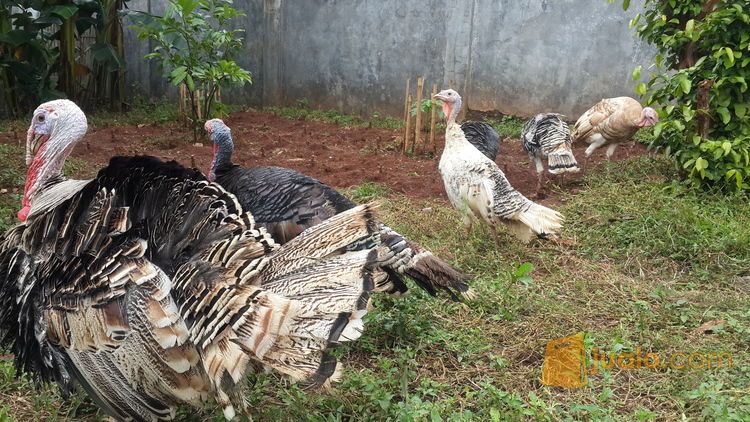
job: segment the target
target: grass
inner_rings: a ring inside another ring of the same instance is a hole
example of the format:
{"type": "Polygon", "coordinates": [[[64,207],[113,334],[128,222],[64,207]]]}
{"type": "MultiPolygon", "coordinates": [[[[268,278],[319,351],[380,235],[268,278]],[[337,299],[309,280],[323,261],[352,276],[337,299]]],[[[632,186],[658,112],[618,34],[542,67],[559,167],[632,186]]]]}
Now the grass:
{"type": "Polygon", "coordinates": [[[484,119],[496,129],[501,139],[509,137],[515,139],[520,139],[522,134],[523,127],[526,121],[517,117],[506,115],[496,117],[489,117],[484,119]]]}
{"type": "MultiPolygon", "coordinates": [[[[750,210],[746,197],[720,196],[689,190],[676,183],[673,165],[663,158],[646,157],[593,168],[574,194],[562,192],[559,210],[566,216],[565,243],[538,242],[523,246],[501,231],[496,237],[483,228],[467,233],[454,210],[443,201],[415,199],[393,193],[383,185],[367,183],[346,191],[356,202],[380,200],[383,221],[472,275],[478,299],[466,304],[431,298],[417,288],[403,299],[375,296],[363,338],[335,350],[347,367],[342,381],[328,391],[306,391],[272,374],[253,375],[246,394],[254,420],[362,421],[639,420],[748,420],[750,413],[750,210]],[[730,352],[734,366],[715,369],[604,369],[583,388],[569,389],[542,386],[539,380],[547,341],[585,331],[587,346],[607,351],[630,352],[638,348],[665,356],[677,352],[730,352]],[[710,335],[695,330],[712,320],[717,326],[710,335]]],[[[51,387],[35,391],[29,379],[14,377],[11,362],[0,360],[0,420],[39,420],[62,421],[102,419],[88,400],[78,397],[63,402],[51,387]]],[[[0,145],[0,188],[19,188],[23,172],[20,148],[0,145]]],[[[11,224],[20,197],[0,194],[0,226],[11,224]]],[[[184,408],[179,417],[189,421],[222,420],[219,412],[211,409],[198,413],[184,408]]],[[[85,171],[85,162],[73,162],[67,172],[85,171]]]]}

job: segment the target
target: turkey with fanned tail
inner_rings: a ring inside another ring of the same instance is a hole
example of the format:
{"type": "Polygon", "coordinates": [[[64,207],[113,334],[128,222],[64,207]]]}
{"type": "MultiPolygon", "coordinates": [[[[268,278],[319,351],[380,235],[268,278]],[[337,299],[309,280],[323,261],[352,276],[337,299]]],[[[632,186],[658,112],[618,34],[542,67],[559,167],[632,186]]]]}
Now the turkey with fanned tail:
{"type": "Polygon", "coordinates": [[[543,238],[557,234],[562,226],[563,216],[558,212],[533,202],[522,195],[512,187],[499,167],[470,144],[456,121],[461,105],[461,98],[455,90],[447,89],[434,96],[443,102],[443,110],[447,120],[445,148],[439,163],[439,170],[444,182],[447,195],[452,204],[462,215],[466,224],[471,226],[475,220],[481,220],[495,228],[500,222],[505,223],[513,234],[523,241],[528,242],[535,236],[543,238]]]}
{"type": "Polygon", "coordinates": [[[386,275],[380,268],[379,259],[393,259],[372,247],[348,251],[365,240],[379,242],[379,230],[370,205],[353,208],[324,221],[280,247],[242,208],[235,197],[197,172],[150,157],[115,157],[92,181],[65,181],[59,173],[67,156],[86,131],[86,115],[71,101],[57,100],[43,104],[34,112],[27,142],[28,172],[19,224],[0,237],[0,340],[13,351],[18,373],[29,373],[43,382],[56,382],[65,396],[80,386],[104,412],[119,420],[152,421],[173,419],[178,403],[200,406],[208,399],[216,400],[229,420],[245,405],[240,393],[247,371],[273,369],[293,379],[325,386],[340,375],[338,360],[327,352],[335,344],[360,337],[370,292],[386,275]]]}
{"type": "Polygon", "coordinates": [[[548,171],[552,174],[574,173],[579,171],[579,167],[571,148],[572,144],[570,130],[562,115],[554,113],[541,113],[527,121],[523,128],[522,139],[524,148],[534,162],[537,175],[536,195],[540,195],[542,190],[544,169],[541,159],[546,156],[548,163],[548,171]]]}
{"type": "MultiPolygon", "coordinates": [[[[252,213],[257,223],[267,229],[277,242],[286,243],[303,231],[357,205],[332,188],[311,177],[290,169],[278,167],[242,167],[231,163],[234,146],[230,128],[220,119],[206,121],[204,126],[214,145],[214,153],[208,178],[220,184],[228,191],[235,195],[244,209],[252,213]]],[[[467,283],[470,278],[435,256],[428,250],[401,235],[382,223],[377,223],[381,245],[377,248],[383,255],[393,257],[382,261],[382,268],[389,276],[374,290],[400,294],[408,290],[401,275],[412,277],[419,286],[434,296],[441,289],[456,299],[460,296],[471,298],[472,292],[467,283]]],[[[350,250],[374,247],[373,242],[367,240],[352,246],[350,250]]]]}

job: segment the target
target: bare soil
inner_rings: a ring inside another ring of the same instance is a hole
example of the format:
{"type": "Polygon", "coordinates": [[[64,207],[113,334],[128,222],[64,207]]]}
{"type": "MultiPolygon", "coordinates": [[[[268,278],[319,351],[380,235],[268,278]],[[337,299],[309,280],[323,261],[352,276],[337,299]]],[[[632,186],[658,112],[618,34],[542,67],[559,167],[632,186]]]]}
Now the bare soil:
{"type": "MultiPolygon", "coordinates": [[[[224,120],[232,130],[235,145],[234,162],[243,166],[274,165],[295,169],[337,188],[344,188],[368,182],[374,182],[388,186],[392,191],[414,197],[445,197],[443,184],[437,169],[439,155],[434,157],[428,152],[409,157],[400,153],[399,147],[404,131],[361,127],[345,127],[317,121],[292,120],[265,112],[247,111],[232,114],[224,120]]],[[[151,154],[164,159],[174,159],[186,166],[196,166],[206,173],[212,157],[212,147],[205,139],[202,145],[193,145],[191,131],[179,123],[164,125],[117,126],[102,128],[92,128],[72,155],[97,166],[82,170],[89,177],[113,155],[151,154]]],[[[533,166],[518,139],[505,138],[497,162],[515,188],[525,195],[533,195],[536,184],[536,176],[533,166]]],[[[564,190],[575,191],[583,172],[566,176],[560,189],[554,188],[559,182],[559,178],[547,176],[548,198],[544,202],[557,202],[555,191],[564,190]]],[[[612,160],[624,160],[647,153],[644,146],[637,144],[618,148],[612,160]]],[[[0,142],[24,144],[25,133],[0,133],[0,142]]],[[[604,149],[596,152],[587,163],[589,168],[605,160],[604,149]]],[[[583,161],[586,145],[575,145],[574,152],[579,161],[583,161]]],[[[445,141],[442,134],[438,134],[436,141],[438,155],[445,141]]]]}

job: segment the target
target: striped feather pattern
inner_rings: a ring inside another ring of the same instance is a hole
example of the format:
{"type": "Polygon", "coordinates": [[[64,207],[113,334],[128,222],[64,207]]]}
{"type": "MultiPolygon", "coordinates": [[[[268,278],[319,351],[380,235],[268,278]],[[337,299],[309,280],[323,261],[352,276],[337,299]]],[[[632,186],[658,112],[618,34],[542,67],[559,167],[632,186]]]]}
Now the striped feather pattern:
{"type": "Polygon", "coordinates": [[[462,213],[466,222],[470,224],[476,220],[481,220],[493,227],[504,222],[515,236],[526,242],[536,236],[543,237],[556,234],[561,228],[562,216],[557,212],[529,200],[513,188],[497,165],[472,146],[466,139],[459,125],[452,121],[446,128],[446,145],[440,159],[439,170],[443,179],[448,197],[454,207],[462,213]]]}
{"type": "Polygon", "coordinates": [[[570,130],[562,115],[553,113],[542,113],[527,121],[523,128],[522,139],[524,148],[531,158],[537,161],[546,156],[548,160],[548,169],[550,173],[555,174],[566,172],[578,172],[579,168],[572,151],[572,144],[570,130]]]}
{"type": "MultiPolygon", "coordinates": [[[[292,241],[304,231],[345,211],[354,208],[355,204],[332,188],[312,178],[293,170],[277,167],[260,167],[244,168],[226,163],[220,165],[214,171],[220,184],[236,196],[244,208],[251,212],[260,226],[266,228],[275,240],[283,244],[292,241]]],[[[439,291],[445,291],[454,299],[472,297],[472,292],[468,285],[469,277],[435,256],[429,251],[384,225],[369,228],[373,235],[348,244],[346,249],[352,251],[377,247],[381,269],[374,278],[376,291],[383,291],[394,294],[402,294],[408,290],[402,276],[407,275],[416,281],[418,285],[434,296],[439,291]]],[[[313,250],[331,253],[343,246],[323,240],[330,236],[320,232],[315,237],[322,240],[316,245],[311,245],[313,250]]],[[[313,256],[300,253],[295,257],[288,256],[286,265],[292,262],[310,262],[313,256]]],[[[280,255],[275,262],[282,263],[280,255]]]]}
{"type": "Polygon", "coordinates": [[[323,223],[280,248],[262,227],[256,227],[252,215],[243,212],[235,197],[193,171],[149,157],[115,158],[91,181],[81,185],[77,194],[66,191],[61,202],[7,232],[0,242],[0,325],[4,341],[13,343],[18,368],[45,381],[56,381],[64,392],[70,392],[77,383],[104,411],[121,420],[167,420],[173,418],[177,402],[198,405],[212,395],[223,407],[228,419],[237,413],[231,399],[237,396],[247,371],[265,367],[314,384],[326,384],[338,374],[338,363],[325,351],[333,344],[358,337],[363,327],[362,319],[378,272],[374,268],[379,254],[371,248],[353,252],[344,252],[364,238],[378,239],[371,206],[357,207],[323,223]]]}

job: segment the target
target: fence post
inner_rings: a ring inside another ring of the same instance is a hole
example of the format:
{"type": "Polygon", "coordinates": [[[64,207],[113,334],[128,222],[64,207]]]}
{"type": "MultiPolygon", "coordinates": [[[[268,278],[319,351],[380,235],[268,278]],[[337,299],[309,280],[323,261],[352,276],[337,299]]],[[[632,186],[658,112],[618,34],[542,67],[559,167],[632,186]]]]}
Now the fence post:
{"type": "Polygon", "coordinates": [[[423,90],[424,84],[424,78],[420,76],[417,80],[416,114],[415,129],[415,136],[414,141],[412,145],[412,153],[418,153],[418,150],[421,137],[422,125],[422,111],[421,107],[423,90]]]}
{"type": "MultiPolygon", "coordinates": [[[[405,127],[404,143],[403,148],[403,153],[406,154],[408,150],[410,133],[411,131],[411,114],[407,112],[407,117],[405,127]]],[[[407,108],[411,110],[412,100],[411,95],[407,95],[407,108]]]]}
{"type": "MultiPolygon", "coordinates": [[[[436,152],[435,133],[437,111],[435,103],[433,102],[430,110],[430,135],[429,133],[430,140],[429,140],[432,151],[434,153],[436,152]]],[[[430,98],[432,102],[434,97],[437,93],[437,84],[432,84],[432,93],[430,98]]]]}

